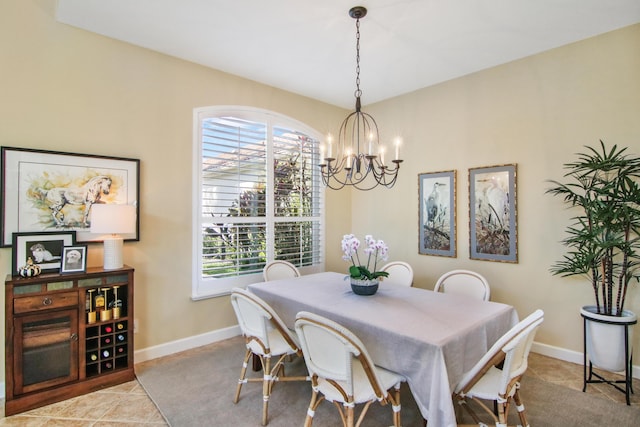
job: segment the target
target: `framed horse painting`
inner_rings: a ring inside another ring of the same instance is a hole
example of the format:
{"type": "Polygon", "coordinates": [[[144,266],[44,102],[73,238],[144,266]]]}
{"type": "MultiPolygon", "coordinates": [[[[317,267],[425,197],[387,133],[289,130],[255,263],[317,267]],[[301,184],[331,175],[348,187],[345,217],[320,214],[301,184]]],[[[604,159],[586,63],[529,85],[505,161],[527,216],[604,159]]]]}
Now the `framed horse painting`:
{"type": "MultiPolygon", "coordinates": [[[[0,247],[7,247],[12,245],[12,233],[75,231],[77,242],[97,242],[101,237],[90,233],[91,207],[95,204],[126,204],[135,205],[139,217],[139,159],[133,159],[85,154],[80,154],[10,147],[1,147],[2,187],[0,237],[0,247]]],[[[136,232],[123,235],[124,240],[139,240],[139,218],[136,219],[136,232]]]]}

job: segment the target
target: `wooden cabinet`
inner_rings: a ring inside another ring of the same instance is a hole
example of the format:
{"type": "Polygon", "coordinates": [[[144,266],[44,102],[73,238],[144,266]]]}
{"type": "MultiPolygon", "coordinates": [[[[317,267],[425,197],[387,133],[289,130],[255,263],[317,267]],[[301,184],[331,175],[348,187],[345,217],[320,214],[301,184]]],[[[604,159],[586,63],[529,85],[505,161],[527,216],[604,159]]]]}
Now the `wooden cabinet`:
{"type": "Polygon", "coordinates": [[[35,278],[7,277],[5,283],[5,373],[6,395],[5,412],[7,416],[129,381],[134,379],[133,343],[134,269],[126,266],[120,269],[106,270],[99,268],[89,268],[86,273],[60,274],[43,274],[35,278]]]}

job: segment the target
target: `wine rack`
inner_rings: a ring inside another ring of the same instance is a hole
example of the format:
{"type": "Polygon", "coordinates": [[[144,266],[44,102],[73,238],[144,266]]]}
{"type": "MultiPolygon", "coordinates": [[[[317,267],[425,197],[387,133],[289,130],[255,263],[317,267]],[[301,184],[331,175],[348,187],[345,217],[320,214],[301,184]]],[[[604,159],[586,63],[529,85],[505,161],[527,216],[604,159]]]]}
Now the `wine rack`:
{"type": "Polygon", "coordinates": [[[122,269],[106,270],[99,268],[90,268],[84,273],[58,274],[45,274],[32,278],[25,278],[8,276],[5,282],[6,343],[5,348],[5,382],[6,392],[5,415],[11,415],[114,385],[133,380],[135,376],[133,358],[134,339],[133,332],[133,268],[126,266],[122,269]]]}
{"type": "Polygon", "coordinates": [[[90,377],[110,372],[114,370],[128,367],[128,323],[125,319],[121,321],[107,322],[99,325],[86,327],[86,376],[90,377]]]}

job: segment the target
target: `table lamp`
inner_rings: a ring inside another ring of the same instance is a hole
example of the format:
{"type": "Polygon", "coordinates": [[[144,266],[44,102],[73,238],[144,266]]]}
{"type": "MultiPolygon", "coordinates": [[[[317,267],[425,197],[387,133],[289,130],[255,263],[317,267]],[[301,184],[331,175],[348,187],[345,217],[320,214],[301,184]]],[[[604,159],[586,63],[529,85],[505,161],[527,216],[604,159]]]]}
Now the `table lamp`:
{"type": "Polygon", "coordinates": [[[91,208],[91,222],[90,233],[103,234],[104,250],[104,270],[123,268],[123,258],[122,254],[123,242],[122,234],[136,233],[136,207],[132,205],[116,204],[94,204],[91,208]]]}

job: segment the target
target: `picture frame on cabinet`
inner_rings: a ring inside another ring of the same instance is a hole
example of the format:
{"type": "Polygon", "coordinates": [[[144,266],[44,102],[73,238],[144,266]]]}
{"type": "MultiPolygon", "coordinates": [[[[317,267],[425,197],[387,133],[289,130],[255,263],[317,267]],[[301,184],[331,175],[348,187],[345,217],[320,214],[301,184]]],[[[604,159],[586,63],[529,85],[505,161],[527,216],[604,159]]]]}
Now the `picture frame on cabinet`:
{"type": "MultiPolygon", "coordinates": [[[[77,231],[77,242],[99,242],[102,237],[90,233],[90,213],[92,205],[98,203],[113,203],[135,205],[139,217],[139,170],[140,160],[127,158],[10,147],[1,147],[2,189],[0,207],[2,218],[0,225],[0,247],[7,247],[11,245],[12,232],[45,232],[67,230],[77,231]]],[[[123,235],[124,240],[139,240],[139,220],[136,219],[136,232],[123,235]]]]}
{"type": "Polygon", "coordinates": [[[470,259],[518,263],[517,242],[516,176],[517,164],[506,164],[502,165],[473,168],[469,168],[469,213],[470,259]]]}
{"type": "Polygon", "coordinates": [[[75,245],[73,246],[63,246],[60,274],[69,273],[86,272],[87,256],[87,245],[75,245]]]}
{"type": "Polygon", "coordinates": [[[452,257],[457,257],[456,238],[456,170],[438,172],[424,173],[418,174],[419,210],[419,254],[452,257]]]}
{"type": "Polygon", "coordinates": [[[12,275],[19,275],[19,269],[27,264],[29,258],[31,258],[32,262],[40,267],[42,273],[48,273],[59,272],[61,267],[63,254],[63,247],[67,246],[71,246],[75,244],[76,231],[71,231],[51,232],[38,232],[12,233],[12,275]]]}

